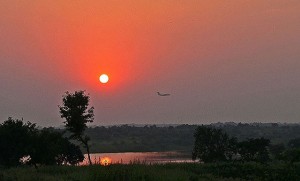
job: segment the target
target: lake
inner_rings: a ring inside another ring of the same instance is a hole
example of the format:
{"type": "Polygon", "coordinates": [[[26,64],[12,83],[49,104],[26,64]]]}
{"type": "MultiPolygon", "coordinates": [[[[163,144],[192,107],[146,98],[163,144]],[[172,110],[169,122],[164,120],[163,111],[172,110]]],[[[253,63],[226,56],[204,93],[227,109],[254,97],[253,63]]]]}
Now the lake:
{"type": "MultiPolygon", "coordinates": [[[[171,151],[169,152],[136,152],[114,153],[96,153],[90,154],[93,164],[100,164],[104,165],[115,164],[121,164],[140,163],[150,164],[153,163],[179,163],[194,162],[191,158],[190,154],[183,153],[181,152],[171,151]]],[[[83,162],[79,165],[88,165],[87,153],[86,155],[85,153],[85,158],[83,162]]]]}

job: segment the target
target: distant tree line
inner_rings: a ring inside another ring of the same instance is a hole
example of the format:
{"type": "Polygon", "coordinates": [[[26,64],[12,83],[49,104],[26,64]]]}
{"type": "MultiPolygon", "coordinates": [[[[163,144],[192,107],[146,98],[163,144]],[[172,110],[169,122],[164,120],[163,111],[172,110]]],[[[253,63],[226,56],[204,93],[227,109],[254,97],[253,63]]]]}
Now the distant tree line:
{"type": "Polygon", "coordinates": [[[174,150],[186,152],[190,154],[192,150],[192,148],[194,141],[193,133],[196,127],[195,126],[185,125],[173,126],[161,127],[154,125],[148,125],[140,127],[127,125],[123,125],[119,126],[114,126],[106,127],[102,126],[91,128],[86,128],[86,133],[91,139],[91,152],[125,152],[140,151],[144,152],[151,151],[174,151],[174,150]]]}
{"type": "MultiPolygon", "coordinates": [[[[193,150],[194,141],[194,137],[193,135],[198,125],[190,125],[184,124],[182,125],[166,125],[162,126],[156,125],[137,125],[101,126],[87,128],[85,132],[91,139],[91,152],[97,153],[100,152],[117,152],[140,151],[167,151],[180,150],[189,153],[193,150]]],[[[237,138],[237,141],[245,141],[249,139],[258,139],[262,137],[266,139],[270,140],[270,146],[275,145],[282,144],[286,147],[288,147],[288,143],[291,139],[300,138],[300,124],[288,124],[266,123],[253,123],[249,124],[245,123],[232,123],[218,123],[209,125],[209,126],[220,129],[228,134],[228,136],[237,138]]]]}
{"type": "Polygon", "coordinates": [[[216,128],[221,129],[226,132],[229,136],[236,137],[239,141],[243,141],[246,140],[250,138],[259,138],[263,137],[270,140],[272,144],[278,144],[282,143],[286,145],[288,144],[288,143],[291,139],[300,138],[300,124],[282,123],[238,123],[229,122],[225,123],[216,123],[209,125],[216,128]]]}
{"type": "Polygon", "coordinates": [[[202,126],[198,126],[194,134],[195,140],[192,156],[194,160],[198,159],[202,162],[206,163],[219,162],[225,162],[238,161],[247,162],[251,161],[256,162],[265,163],[271,160],[283,160],[288,162],[292,164],[300,161],[300,138],[290,140],[287,147],[284,146],[284,144],[277,144],[271,145],[269,139],[262,138],[250,138],[246,140],[242,141],[238,141],[236,137],[231,137],[226,133],[220,129],[214,127],[206,126],[202,126]]]}

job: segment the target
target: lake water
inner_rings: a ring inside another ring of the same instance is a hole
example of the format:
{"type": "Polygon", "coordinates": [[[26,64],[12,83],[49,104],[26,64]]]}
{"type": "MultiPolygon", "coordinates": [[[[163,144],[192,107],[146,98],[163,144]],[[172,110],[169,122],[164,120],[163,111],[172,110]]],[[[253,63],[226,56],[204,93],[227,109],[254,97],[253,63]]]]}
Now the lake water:
{"type": "MultiPolygon", "coordinates": [[[[93,164],[100,164],[104,165],[113,164],[117,164],[142,163],[148,164],[153,163],[178,163],[193,162],[193,161],[190,154],[186,154],[179,152],[173,151],[175,152],[136,152],[114,153],[98,153],[90,154],[93,164]]],[[[85,153],[85,160],[79,165],[87,165],[88,163],[87,155],[85,153]]]]}

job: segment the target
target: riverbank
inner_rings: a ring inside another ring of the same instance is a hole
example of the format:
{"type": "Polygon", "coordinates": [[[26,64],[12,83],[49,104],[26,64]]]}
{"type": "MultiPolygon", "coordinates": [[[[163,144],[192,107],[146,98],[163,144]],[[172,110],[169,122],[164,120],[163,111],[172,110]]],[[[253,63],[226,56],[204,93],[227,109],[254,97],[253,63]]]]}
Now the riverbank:
{"type": "Polygon", "coordinates": [[[94,165],[92,166],[47,166],[38,168],[38,170],[32,167],[14,168],[4,170],[0,170],[0,181],[7,181],[15,180],[24,181],[64,181],[62,180],[91,181],[97,180],[106,181],[175,181],[220,180],[232,181],[243,180],[300,180],[300,164],[290,165],[281,162],[279,163],[273,163],[268,165],[264,165],[255,163],[232,163],[210,164],[188,163],[153,164],[152,165],[136,164],[132,164],[124,165],[118,164],[107,166],[94,165]]]}

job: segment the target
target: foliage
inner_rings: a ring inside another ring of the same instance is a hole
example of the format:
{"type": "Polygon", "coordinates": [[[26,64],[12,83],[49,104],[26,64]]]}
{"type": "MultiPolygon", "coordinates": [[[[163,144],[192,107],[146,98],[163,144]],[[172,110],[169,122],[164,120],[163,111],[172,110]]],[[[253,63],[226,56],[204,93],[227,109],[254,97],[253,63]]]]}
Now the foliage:
{"type": "Polygon", "coordinates": [[[273,159],[279,160],[280,158],[281,160],[281,156],[282,154],[285,150],[286,149],[284,144],[280,143],[282,144],[279,144],[269,145],[269,151],[273,157],[273,159]]]}
{"type": "Polygon", "coordinates": [[[196,130],[195,134],[194,135],[195,139],[195,143],[193,152],[193,156],[192,156],[194,160],[197,158],[206,163],[211,162],[217,162],[231,160],[233,156],[236,152],[236,139],[234,138],[230,138],[227,134],[222,132],[222,130],[209,127],[201,126],[199,126],[196,130]]]}
{"type": "Polygon", "coordinates": [[[0,125],[0,165],[3,165],[7,167],[15,166],[20,165],[19,159],[27,155],[29,151],[30,147],[30,142],[31,136],[33,132],[36,132],[35,124],[29,123],[23,123],[23,121],[19,120],[15,120],[9,117],[4,123],[0,125]]]}
{"type": "Polygon", "coordinates": [[[294,138],[296,139],[291,139],[288,143],[288,149],[282,152],[280,155],[279,159],[283,160],[290,163],[291,164],[295,163],[296,162],[300,162],[300,138],[294,138]]]}
{"type": "Polygon", "coordinates": [[[129,180],[134,181],[195,181],[210,180],[215,181],[224,180],[228,181],[249,180],[258,180],[271,181],[275,180],[279,181],[294,180],[300,180],[300,165],[296,163],[293,167],[289,167],[287,164],[281,163],[272,163],[269,165],[265,165],[254,163],[218,163],[210,164],[190,163],[176,164],[172,164],[150,165],[139,164],[119,165],[113,165],[106,167],[95,165],[87,167],[88,166],[53,166],[41,167],[38,171],[31,168],[14,168],[0,171],[0,180],[7,181],[12,180],[49,181],[56,180],[54,181],[66,180],[89,181],[99,180],[104,181],[125,181],[129,180]]]}
{"type": "Polygon", "coordinates": [[[71,164],[73,165],[83,161],[84,157],[79,147],[70,142],[69,141],[68,139],[63,137],[62,133],[56,132],[50,129],[43,129],[35,134],[34,139],[32,143],[31,151],[29,153],[31,159],[29,163],[34,165],[38,164],[49,165],[60,164],[58,165],[67,164],[71,164]]]}
{"type": "Polygon", "coordinates": [[[181,150],[187,152],[190,156],[194,140],[192,132],[194,131],[196,127],[187,125],[173,126],[164,127],[152,126],[141,126],[141,127],[125,125],[119,126],[102,127],[87,128],[86,133],[91,139],[91,145],[92,143],[91,152],[120,152],[143,151],[168,151],[181,150]]]}
{"type": "Polygon", "coordinates": [[[243,161],[252,161],[263,162],[267,162],[270,158],[269,159],[268,147],[270,143],[270,140],[264,138],[260,138],[258,139],[248,139],[247,141],[243,141],[239,143],[238,144],[238,153],[240,154],[242,162],[243,161]]]}
{"type": "Polygon", "coordinates": [[[247,161],[252,161],[264,163],[270,160],[269,155],[268,147],[270,143],[270,140],[263,138],[259,138],[255,139],[251,138],[245,141],[237,142],[236,138],[231,138],[225,133],[223,133],[221,129],[211,128],[212,127],[199,126],[196,130],[195,135],[194,133],[195,138],[195,142],[194,147],[193,154],[192,158],[194,159],[198,158],[205,163],[216,162],[232,161],[234,156],[236,160],[247,161]]]}
{"type": "Polygon", "coordinates": [[[57,158],[57,162],[60,166],[61,165],[65,163],[69,164],[74,165],[78,164],[84,160],[84,156],[81,151],[79,147],[71,143],[67,140],[65,138],[64,142],[65,142],[64,152],[61,152],[64,154],[59,154],[57,158]]]}
{"type": "Polygon", "coordinates": [[[76,164],[84,159],[83,155],[79,147],[75,145],[68,141],[68,139],[63,137],[62,133],[49,129],[38,130],[35,126],[36,125],[29,122],[24,124],[22,120],[14,120],[11,118],[7,118],[9,119],[0,125],[0,165],[7,167],[17,166],[21,165],[20,159],[24,157],[28,157],[28,164],[36,165],[40,165],[69,164],[76,164]]]}
{"type": "MultiPolygon", "coordinates": [[[[140,151],[164,151],[181,150],[190,153],[193,151],[194,139],[193,135],[198,125],[129,125],[120,125],[118,126],[114,126],[106,127],[102,126],[94,127],[90,127],[86,129],[85,134],[91,138],[91,152],[117,152],[140,151]]],[[[240,141],[244,141],[250,138],[259,138],[263,137],[271,141],[272,145],[279,144],[283,144],[286,146],[289,140],[300,137],[300,124],[278,124],[277,126],[273,126],[273,124],[265,123],[242,124],[230,123],[221,123],[219,124],[212,124],[209,126],[216,128],[221,129],[231,137],[236,137],[240,141]]]]}
{"type": "Polygon", "coordinates": [[[292,164],[296,162],[300,162],[300,149],[298,148],[296,149],[289,149],[283,152],[282,155],[282,160],[286,161],[292,164]]]}
{"type": "Polygon", "coordinates": [[[293,149],[298,148],[300,148],[300,138],[293,138],[295,139],[291,139],[288,143],[288,147],[293,149]]]}
{"type": "Polygon", "coordinates": [[[272,144],[281,144],[279,143],[287,144],[289,140],[296,138],[300,138],[300,124],[274,123],[237,123],[230,122],[226,123],[221,123],[211,124],[211,126],[221,129],[233,137],[237,137],[239,141],[243,141],[248,139],[249,138],[259,138],[263,137],[272,141],[272,144]]]}
{"type": "Polygon", "coordinates": [[[84,132],[87,127],[86,123],[93,122],[94,117],[93,108],[94,107],[88,108],[90,99],[88,95],[87,94],[86,96],[84,91],[75,91],[75,93],[71,93],[67,92],[66,93],[63,97],[63,105],[59,107],[61,115],[61,117],[66,119],[65,124],[66,129],[71,133],[70,138],[79,141],[83,144],[87,151],[90,164],[92,164],[89,153],[89,147],[88,143],[90,139],[88,136],[84,135],[84,132]]]}
{"type": "Polygon", "coordinates": [[[63,106],[59,106],[61,117],[66,119],[65,124],[66,129],[71,132],[71,138],[79,139],[83,136],[84,132],[87,127],[86,123],[91,122],[93,122],[94,116],[93,111],[94,107],[88,108],[90,99],[88,95],[87,94],[86,96],[84,91],[75,91],[75,93],[71,93],[67,92],[66,93],[63,97],[63,106]]]}

